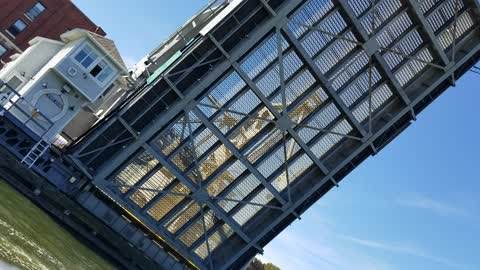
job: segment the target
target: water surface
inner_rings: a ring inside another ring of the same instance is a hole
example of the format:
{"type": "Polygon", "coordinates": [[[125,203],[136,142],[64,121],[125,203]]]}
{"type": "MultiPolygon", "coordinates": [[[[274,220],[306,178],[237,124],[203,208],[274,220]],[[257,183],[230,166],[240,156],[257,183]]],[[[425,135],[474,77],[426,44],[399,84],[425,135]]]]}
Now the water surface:
{"type": "Polygon", "coordinates": [[[0,270],[7,269],[49,270],[62,269],[69,270],[114,269],[111,265],[85,246],[40,209],[0,179],[0,270]]]}

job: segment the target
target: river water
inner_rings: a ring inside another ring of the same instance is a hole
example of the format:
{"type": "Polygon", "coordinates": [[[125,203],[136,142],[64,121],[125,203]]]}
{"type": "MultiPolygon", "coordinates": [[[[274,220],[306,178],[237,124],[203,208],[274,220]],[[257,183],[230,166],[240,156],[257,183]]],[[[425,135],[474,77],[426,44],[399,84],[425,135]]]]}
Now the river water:
{"type": "Polygon", "coordinates": [[[79,270],[114,269],[111,265],[73,237],[72,235],[60,226],[46,214],[27,199],[13,189],[6,183],[0,179],[0,270],[8,269],[47,270],[65,269],[66,270],[79,270]]]}

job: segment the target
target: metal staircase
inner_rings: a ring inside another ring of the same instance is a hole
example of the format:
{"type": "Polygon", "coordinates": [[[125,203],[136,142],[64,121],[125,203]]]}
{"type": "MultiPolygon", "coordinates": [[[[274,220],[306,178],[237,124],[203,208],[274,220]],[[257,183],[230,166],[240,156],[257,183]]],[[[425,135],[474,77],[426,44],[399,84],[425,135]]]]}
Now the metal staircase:
{"type": "Polygon", "coordinates": [[[33,166],[38,159],[49,149],[50,145],[50,144],[46,142],[42,139],[36,143],[28,153],[22,160],[22,164],[24,164],[29,168],[33,167],[33,166]]]}

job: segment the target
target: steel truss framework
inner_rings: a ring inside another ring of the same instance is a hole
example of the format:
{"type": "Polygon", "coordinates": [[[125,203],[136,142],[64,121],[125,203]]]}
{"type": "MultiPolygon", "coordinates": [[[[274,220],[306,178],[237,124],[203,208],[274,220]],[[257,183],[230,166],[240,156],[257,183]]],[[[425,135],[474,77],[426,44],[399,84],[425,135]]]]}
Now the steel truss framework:
{"type": "Polygon", "coordinates": [[[282,1],[251,0],[245,1],[158,79],[112,118],[77,145],[72,157],[97,186],[163,238],[166,242],[201,269],[237,269],[259,252],[273,238],[368,156],[376,153],[404,129],[417,114],[470,67],[479,56],[478,2],[458,0],[380,0],[336,0],[282,1]]]}

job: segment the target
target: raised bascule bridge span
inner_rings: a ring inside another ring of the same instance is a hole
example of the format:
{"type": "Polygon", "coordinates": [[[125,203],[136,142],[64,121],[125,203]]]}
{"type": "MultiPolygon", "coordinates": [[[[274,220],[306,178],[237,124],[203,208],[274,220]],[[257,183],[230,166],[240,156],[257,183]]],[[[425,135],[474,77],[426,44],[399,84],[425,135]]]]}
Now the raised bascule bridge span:
{"type": "Polygon", "coordinates": [[[172,38],[160,48],[162,56],[169,55],[169,59],[162,62],[152,53],[149,79],[139,80],[135,94],[113,114],[69,149],[70,157],[97,188],[189,262],[189,267],[203,269],[240,269],[276,236],[369,156],[376,154],[414,121],[419,113],[474,65],[480,57],[480,3],[476,0],[287,0],[234,0],[215,4],[209,22],[188,38],[172,38]]]}

